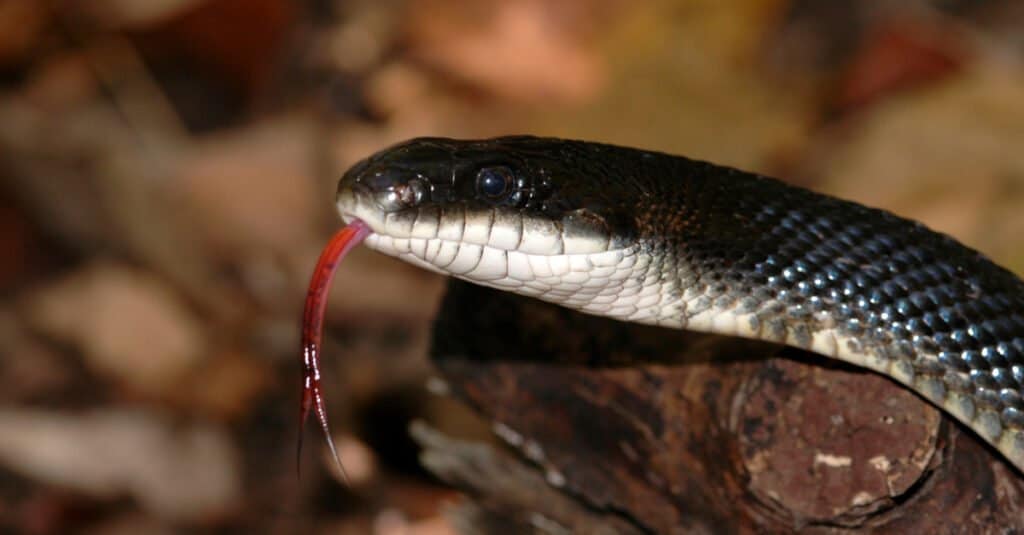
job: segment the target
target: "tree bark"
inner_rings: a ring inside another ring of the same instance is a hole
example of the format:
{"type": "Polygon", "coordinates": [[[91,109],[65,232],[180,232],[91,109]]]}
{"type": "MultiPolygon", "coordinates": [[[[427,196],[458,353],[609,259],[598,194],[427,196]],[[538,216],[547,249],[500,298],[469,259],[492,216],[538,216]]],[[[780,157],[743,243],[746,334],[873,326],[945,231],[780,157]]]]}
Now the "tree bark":
{"type": "Polygon", "coordinates": [[[465,491],[474,503],[462,509],[460,525],[468,532],[491,533],[496,525],[525,526],[538,533],[597,532],[596,525],[607,533],[750,533],[757,532],[848,533],[979,533],[1024,530],[1024,480],[1019,472],[965,428],[891,379],[799,350],[764,343],[623,323],[587,315],[453,280],[436,324],[432,356],[452,392],[493,422],[495,431],[508,447],[501,449],[449,440],[421,426],[416,429],[428,468],[465,491]]]}

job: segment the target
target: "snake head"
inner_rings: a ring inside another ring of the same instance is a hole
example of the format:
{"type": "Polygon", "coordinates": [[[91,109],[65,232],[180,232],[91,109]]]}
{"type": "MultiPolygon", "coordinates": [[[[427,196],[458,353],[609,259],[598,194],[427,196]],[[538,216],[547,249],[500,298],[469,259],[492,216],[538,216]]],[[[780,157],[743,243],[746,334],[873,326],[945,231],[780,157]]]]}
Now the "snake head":
{"type": "Polygon", "coordinates": [[[621,199],[635,199],[635,195],[621,196],[622,185],[595,164],[600,159],[588,157],[584,149],[593,151],[593,145],[580,145],[578,150],[564,141],[530,137],[509,137],[478,141],[464,141],[440,138],[417,138],[382,151],[353,166],[339,182],[337,205],[344,220],[363,219],[375,233],[366,241],[370,247],[448,273],[466,269],[456,249],[478,247],[483,255],[488,250],[546,256],[601,253],[628,247],[635,241],[635,210],[621,199]]]}

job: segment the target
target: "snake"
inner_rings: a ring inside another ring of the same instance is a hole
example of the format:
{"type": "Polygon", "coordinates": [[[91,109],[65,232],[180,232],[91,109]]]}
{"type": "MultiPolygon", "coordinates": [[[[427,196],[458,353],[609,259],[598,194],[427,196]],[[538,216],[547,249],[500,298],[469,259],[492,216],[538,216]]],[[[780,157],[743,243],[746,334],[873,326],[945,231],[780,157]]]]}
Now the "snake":
{"type": "Polygon", "coordinates": [[[761,340],[800,348],[877,372],[898,382],[963,423],[1024,472],[1024,281],[977,251],[918,222],[761,175],[680,156],[601,143],[530,136],[511,136],[488,139],[415,138],[383,150],[353,165],[339,181],[335,204],[344,222],[361,227],[366,246],[431,271],[616,320],[761,340]]]}

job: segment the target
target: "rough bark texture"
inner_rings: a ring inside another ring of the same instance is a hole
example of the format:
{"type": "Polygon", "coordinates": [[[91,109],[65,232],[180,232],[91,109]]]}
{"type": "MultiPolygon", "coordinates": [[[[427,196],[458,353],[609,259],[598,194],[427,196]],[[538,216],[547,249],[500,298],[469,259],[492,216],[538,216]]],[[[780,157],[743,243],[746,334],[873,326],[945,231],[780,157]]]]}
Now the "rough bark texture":
{"type": "Polygon", "coordinates": [[[804,352],[768,344],[620,323],[453,281],[437,322],[433,352],[436,363],[454,393],[494,422],[496,434],[510,447],[504,450],[452,441],[419,426],[414,433],[425,447],[424,460],[429,469],[466,491],[474,503],[456,513],[466,532],[491,533],[513,525],[540,533],[596,532],[599,525],[608,533],[751,533],[763,532],[844,533],[1001,533],[1024,530],[1024,478],[995,451],[933,407],[890,379],[804,352]]]}

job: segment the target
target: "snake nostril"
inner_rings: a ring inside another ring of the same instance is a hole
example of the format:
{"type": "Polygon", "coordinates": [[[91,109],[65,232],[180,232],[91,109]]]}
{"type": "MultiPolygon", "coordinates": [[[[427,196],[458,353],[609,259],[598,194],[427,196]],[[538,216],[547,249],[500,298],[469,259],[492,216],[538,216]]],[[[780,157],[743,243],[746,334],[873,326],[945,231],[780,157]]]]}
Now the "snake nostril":
{"type": "Polygon", "coordinates": [[[421,179],[417,178],[413,178],[401,187],[400,194],[402,202],[409,207],[416,206],[422,202],[427,192],[427,187],[421,179]]]}
{"type": "Polygon", "coordinates": [[[412,178],[407,181],[389,184],[382,187],[371,187],[375,201],[383,210],[391,212],[418,206],[426,197],[429,188],[420,178],[412,178]]]}
{"type": "Polygon", "coordinates": [[[339,195],[345,194],[372,198],[381,210],[392,212],[418,206],[428,197],[431,187],[429,180],[419,173],[399,167],[375,164],[372,160],[359,162],[346,173],[339,184],[339,195]]]}

